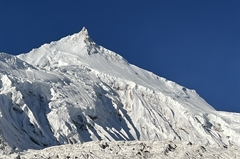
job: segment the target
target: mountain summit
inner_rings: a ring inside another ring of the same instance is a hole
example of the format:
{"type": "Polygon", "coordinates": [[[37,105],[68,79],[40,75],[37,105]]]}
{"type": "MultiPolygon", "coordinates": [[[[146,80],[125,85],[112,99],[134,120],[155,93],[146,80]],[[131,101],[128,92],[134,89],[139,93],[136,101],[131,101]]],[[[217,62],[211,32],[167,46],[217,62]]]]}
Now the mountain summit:
{"type": "Polygon", "coordinates": [[[79,44],[84,43],[88,43],[93,42],[91,38],[90,38],[87,30],[84,26],[81,31],[78,33],[73,34],[73,35],[62,38],[60,41],[70,43],[77,43],[79,44]]]}
{"type": "Polygon", "coordinates": [[[194,143],[199,142],[208,145],[217,145],[223,147],[227,147],[233,145],[240,146],[240,121],[238,113],[222,112],[217,111],[212,107],[197,94],[195,90],[191,90],[136,66],[130,64],[121,56],[93,42],[89,36],[85,27],[80,32],[42,46],[27,53],[16,56],[1,54],[2,58],[9,59],[0,61],[0,115],[1,113],[0,124],[1,146],[3,151],[19,151],[29,149],[40,149],[51,146],[72,143],[79,143],[102,140],[107,141],[128,140],[148,140],[186,142],[194,143]]]}
{"type": "MultiPolygon", "coordinates": [[[[47,67],[47,68],[55,66],[55,67],[59,67],[63,65],[81,65],[82,63],[86,63],[91,67],[95,66],[98,67],[102,64],[95,64],[100,60],[96,60],[92,61],[94,56],[99,56],[102,58],[108,59],[111,58],[116,60],[125,61],[121,56],[106,49],[101,46],[97,45],[90,37],[86,28],[84,26],[81,31],[72,35],[63,38],[57,41],[52,42],[49,44],[45,44],[40,47],[41,48],[34,49],[28,53],[24,54],[18,55],[19,58],[35,66],[42,67],[47,67]],[[92,55],[94,54],[101,54],[99,55],[92,55]]],[[[115,61],[111,61],[109,62],[113,62],[115,61]]],[[[95,57],[98,58],[100,57],[95,57]]]]}
{"type": "Polygon", "coordinates": [[[86,28],[84,26],[80,32],[86,34],[84,35],[88,35],[88,32],[86,28]]]}

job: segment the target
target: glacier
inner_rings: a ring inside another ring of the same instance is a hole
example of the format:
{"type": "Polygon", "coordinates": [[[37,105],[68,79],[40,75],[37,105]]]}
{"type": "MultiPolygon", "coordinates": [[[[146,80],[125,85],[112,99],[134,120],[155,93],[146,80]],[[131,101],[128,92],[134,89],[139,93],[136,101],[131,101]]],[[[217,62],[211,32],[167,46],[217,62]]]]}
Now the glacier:
{"type": "Polygon", "coordinates": [[[97,44],[91,39],[85,27],[79,32],[42,46],[26,53],[15,56],[0,52],[0,142],[1,152],[5,154],[33,149],[38,150],[53,146],[69,144],[79,144],[92,141],[153,141],[199,143],[203,145],[215,145],[225,148],[233,146],[240,147],[240,113],[217,111],[198,95],[196,91],[192,90],[131,64],[120,55],[97,44]]]}

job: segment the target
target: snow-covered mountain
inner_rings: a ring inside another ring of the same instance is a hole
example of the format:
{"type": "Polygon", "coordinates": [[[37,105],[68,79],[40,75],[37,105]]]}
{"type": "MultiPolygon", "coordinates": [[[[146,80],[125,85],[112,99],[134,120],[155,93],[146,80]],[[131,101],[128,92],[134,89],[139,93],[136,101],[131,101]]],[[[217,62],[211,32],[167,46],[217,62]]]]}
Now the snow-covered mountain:
{"type": "Polygon", "coordinates": [[[240,146],[240,113],[234,113],[217,111],[212,107],[193,90],[188,89],[173,82],[128,63],[123,57],[95,43],[89,36],[87,31],[84,27],[80,32],[42,46],[27,53],[16,56],[0,53],[0,60],[0,139],[1,148],[4,152],[19,151],[30,149],[40,149],[51,146],[72,143],[80,143],[101,140],[107,141],[124,140],[145,140],[184,142],[189,142],[193,143],[200,142],[205,145],[218,145],[222,147],[240,146]]]}

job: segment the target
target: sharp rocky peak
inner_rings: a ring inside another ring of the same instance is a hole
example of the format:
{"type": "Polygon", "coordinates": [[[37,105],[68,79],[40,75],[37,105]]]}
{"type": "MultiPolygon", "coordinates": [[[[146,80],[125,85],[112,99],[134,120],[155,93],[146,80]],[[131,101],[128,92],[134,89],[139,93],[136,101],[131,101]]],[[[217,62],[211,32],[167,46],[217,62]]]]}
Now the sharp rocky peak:
{"type": "Polygon", "coordinates": [[[62,42],[75,43],[83,43],[81,42],[89,44],[90,43],[94,43],[92,39],[90,37],[88,33],[88,31],[84,26],[81,31],[72,35],[67,36],[59,40],[62,42]]]}
{"type": "Polygon", "coordinates": [[[88,31],[84,26],[80,32],[81,33],[87,35],[88,35],[88,31]]]}

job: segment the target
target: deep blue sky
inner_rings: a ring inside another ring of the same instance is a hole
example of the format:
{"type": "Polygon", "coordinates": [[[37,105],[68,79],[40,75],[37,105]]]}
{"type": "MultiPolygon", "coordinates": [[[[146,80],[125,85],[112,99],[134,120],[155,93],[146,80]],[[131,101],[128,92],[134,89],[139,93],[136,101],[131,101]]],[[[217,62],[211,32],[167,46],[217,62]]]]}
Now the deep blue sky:
{"type": "Polygon", "coordinates": [[[38,1],[20,0],[22,1],[10,0],[5,1],[0,0],[0,52],[5,52],[11,54],[28,53],[32,48],[36,48],[45,43],[58,40],[63,37],[80,31],[84,25],[88,30],[90,35],[95,42],[121,55],[131,63],[136,65],[191,89],[195,89],[208,103],[218,110],[240,112],[240,82],[239,30],[240,26],[239,21],[240,4],[239,0],[174,0],[151,0],[147,1],[139,0],[132,1],[128,0],[115,1],[99,0],[84,1],[78,0],[65,1],[61,0],[44,0],[38,1]]]}

